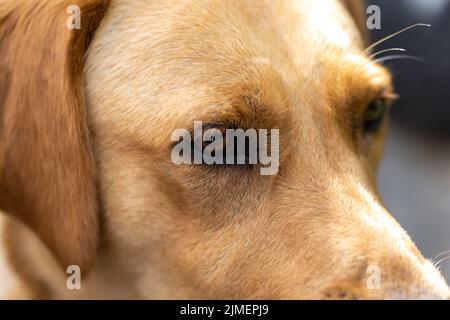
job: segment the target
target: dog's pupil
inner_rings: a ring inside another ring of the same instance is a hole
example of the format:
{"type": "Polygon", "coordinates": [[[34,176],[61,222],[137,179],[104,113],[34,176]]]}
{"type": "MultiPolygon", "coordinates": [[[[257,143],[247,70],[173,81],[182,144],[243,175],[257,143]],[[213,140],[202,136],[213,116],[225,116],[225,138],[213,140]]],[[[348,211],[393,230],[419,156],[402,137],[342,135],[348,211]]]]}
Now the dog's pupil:
{"type": "Polygon", "coordinates": [[[371,103],[366,112],[364,118],[364,129],[365,133],[369,134],[374,133],[379,129],[383,121],[386,110],[387,105],[385,99],[379,99],[371,103]]]}

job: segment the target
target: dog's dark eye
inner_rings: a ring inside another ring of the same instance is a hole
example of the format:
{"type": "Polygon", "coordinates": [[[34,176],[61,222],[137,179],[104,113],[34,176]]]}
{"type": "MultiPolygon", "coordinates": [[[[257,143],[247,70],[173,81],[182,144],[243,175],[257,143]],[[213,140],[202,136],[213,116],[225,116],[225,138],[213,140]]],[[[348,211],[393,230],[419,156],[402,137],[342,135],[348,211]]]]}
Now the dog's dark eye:
{"type": "Polygon", "coordinates": [[[368,107],[364,115],[364,134],[372,134],[377,132],[382,124],[386,114],[388,106],[388,102],[385,98],[381,98],[372,102],[368,107]]]}
{"type": "MultiPolygon", "coordinates": [[[[222,147],[219,147],[220,151],[222,155],[222,164],[227,163],[227,156],[229,156],[231,161],[232,161],[236,164],[246,165],[250,165],[250,142],[248,137],[245,138],[244,145],[240,145],[237,138],[234,138],[233,144],[228,139],[225,128],[224,130],[216,129],[222,132],[223,136],[219,141],[219,144],[222,144],[222,147]]],[[[208,146],[211,142],[203,142],[203,150],[208,146]]],[[[211,156],[215,156],[214,150],[211,154],[211,156]]]]}
{"type": "MultiPolygon", "coordinates": [[[[253,163],[250,153],[252,151],[256,158],[258,155],[258,144],[252,149],[250,145],[250,138],[246,136],[243,143],[236,137],[232,138],[232,143],[227,134],[227,129],[237,130],[232,125],[227,126],[212,124],[214,125],[208,125],[203,128],[203,137],[206,141],[195,142],[192,138],[191,147],[194,152],[190,153],[192,158],[192,163],[194,163],[194,153],[196,151],[203,156],[205,151],[209,147],[208,153],[210,156],[219,162],[210,163],[210,160],[206,161],[203,159],[204,163],[210,165],[234,164],[246,166],[250,166],[257,163],[253,163]],[[215,134],[218,134],[219,138],[215,139],[215,134]],[[226,162],[231,160],[231,163],[226,162]],[[219,152],[217,155],[215,151],[219,152]]],[[[246,130],[240,129],[243,133],[246,130]]],[[[255,143],[257,137],[255,134],[255,143]]]]}

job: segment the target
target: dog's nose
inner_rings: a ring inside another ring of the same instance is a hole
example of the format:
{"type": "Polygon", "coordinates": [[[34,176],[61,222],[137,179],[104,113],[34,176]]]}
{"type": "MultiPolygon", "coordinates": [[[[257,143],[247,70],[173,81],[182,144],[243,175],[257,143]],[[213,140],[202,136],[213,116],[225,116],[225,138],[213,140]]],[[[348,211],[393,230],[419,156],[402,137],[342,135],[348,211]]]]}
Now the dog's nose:
{"type": "Polygon", "coordinates": [[[347,288],[340,286],[334,286],[332,287],[327,289],[321,294],[323,294],[322,298],[324,299],[333,300],[351,300],[366,299],[369,297],[367,297],[362,293],[364,292],[357,292],[360,291],[354,288],[347,288]]]}
{"type": "Polygon", "coordinates": [[[367,289],[350,286],[332,286],[323,291],[322,294],[321,299],[336,300],[352,300],[395,299],[437,299],[450,300],[450,295],[444,296],[437,294],[424,293],[416,292],[415,294],[402,292],[404,290],[367,290],[367,289]]]}

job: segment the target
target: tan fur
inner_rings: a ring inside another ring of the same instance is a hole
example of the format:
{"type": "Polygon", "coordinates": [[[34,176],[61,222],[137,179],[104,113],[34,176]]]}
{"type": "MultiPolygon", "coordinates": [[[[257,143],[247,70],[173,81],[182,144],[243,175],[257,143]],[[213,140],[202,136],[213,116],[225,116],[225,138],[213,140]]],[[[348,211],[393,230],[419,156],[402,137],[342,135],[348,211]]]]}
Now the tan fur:
{"type": "MultiPolygon", "coordinates": [[[[98,218],[94,173],[94,164],[91,156],[87,132],[83,90],[81,79],[83,69],[81,63],[88,41],[87,34],[77,34],[65,28],[67,1],[52,1],[48,4],[41,1],[22,1],[15,1],[12,9],[6,7],[13,2],[6,2],[0,7],[1,29],[0,65],[2,69],[1,78],[1,102],[0,169],[2,173],[0,180],[0,203],[2,209],[19,217],[34,229],[55,253],[64,265],[77,264],[88,268],[96,254],[98,218]]],[[[93,10],[99,20],[100,4],[91,2],[91,8],[85,7],[86,11],[93,10]]],[[[86,12],[82,31],[92,29],[86,12]]]]}
{"type": "Polygon", "coordinates": [[[71,1],[58,0],[43,4],[39,1],[8,1],[0,5],[0,59],[2,71],[0,75],[0,208],[25,222],[35,231],[62,265],[79,264],[85,277],[80,291],[67,291],[63,272],[44,246],[26,252],[27,242],[37,242],[26,228],[9,226],[7,245],[11,267],[22,282],[46,283],[26,293],[33,298],[37,291],[47,298],[449,298],[449,289],[437,271],[425,260],[404,231],[383,208],[375,187],[375,172],[382,149],[385,127],[374,137],[364,137],[358,125],[368,104],[383,90],[392,89],[388,72],[368,59],[359,30],[363,30],[357,2],[332,0],[164,1],[153,0],[71,1]],[[280,172],[275,176],[261,176],[256,169],[176,166],[170,160],[170,133],[177,128],[191,128],[195,119],[209,122],[232,121],[242,127],[280,128],[280,172]],[[81,31],[65,30],[66,5],[79,3],[83,10],[81,31]],[[367,268],[374,264],[381,269],[381,289],[367,288],[367,268]],[[20,234],[25,241],[15,241],[20,234]]]}

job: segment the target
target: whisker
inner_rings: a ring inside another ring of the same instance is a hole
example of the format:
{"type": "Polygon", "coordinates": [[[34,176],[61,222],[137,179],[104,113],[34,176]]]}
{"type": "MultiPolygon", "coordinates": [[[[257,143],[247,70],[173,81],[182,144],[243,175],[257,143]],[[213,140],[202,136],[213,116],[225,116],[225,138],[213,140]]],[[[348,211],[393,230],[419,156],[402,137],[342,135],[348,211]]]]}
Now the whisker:
{"type": "Polygon", "coordinates": [[[413,25],[412,25],[402,29],[377,41],[364,50],[366,51],[364,52],[369,52],[374,48],[380,44],[400,34],[413,28],[420,27],[431,27],[431,25],[430,24],[418,23],[413,25]]]}
{"type": "Polygon", "coordinates": [[[446,250],[442,252],[437,255],[433,258],[432,257],[432,261],[434,261],[444,255],[448,253],[450,253],[450,250],[446,250]]]}
{"type": "Polygon", "coordinates": [[[369,56],[371,57],[368,58],[373,58],[379,55],[387,52],[396,51],[406,52],[406,50],[402,48],[390,48],[388,49],[382,50],[375,53],[369,56]]]}
{"type": "Polygon", "coordinates": [[[424,59],[421,58],[416,56],[406,55],[391,55],[383,57],[374,60],[375,63],[382,63],[391,60],[403,59],[414,60],[422,62],[424,62],[424,59]]]}
{"type": "Polygon", "coordinates": [[[438,266],[445,261],[449,259],[450,259],[450,255],[448,256],[447,256],[441,259],[435,263],[435,266],[438,266]]]}

